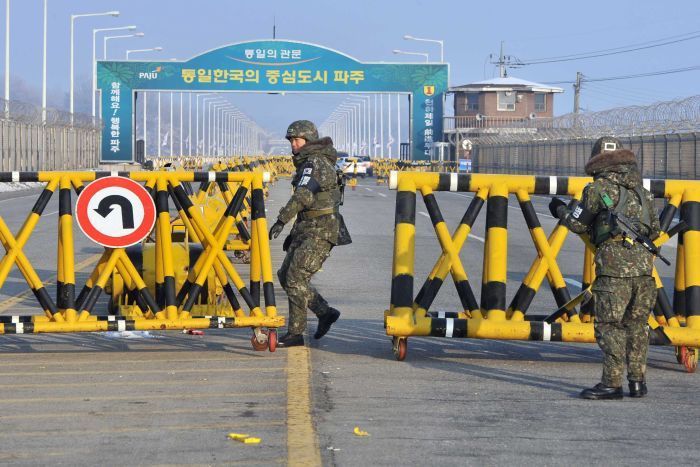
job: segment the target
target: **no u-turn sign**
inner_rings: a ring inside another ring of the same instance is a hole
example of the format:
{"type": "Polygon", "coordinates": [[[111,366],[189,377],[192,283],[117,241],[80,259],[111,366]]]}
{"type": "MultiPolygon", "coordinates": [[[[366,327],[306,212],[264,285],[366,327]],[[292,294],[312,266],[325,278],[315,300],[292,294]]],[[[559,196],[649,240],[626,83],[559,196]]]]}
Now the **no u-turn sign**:
{"type": "Polygon", "coordinates": [[[154,226],[156,218],[156,211],[154,202],[148,191],[138,183],[130,179],[122,177],[105,177],[90,183],[78,196],[76,204],[76,218],[79,226],[85,235],[96,243],[109,248],[123,248],[137,243],[146,238],[154,226]]]}

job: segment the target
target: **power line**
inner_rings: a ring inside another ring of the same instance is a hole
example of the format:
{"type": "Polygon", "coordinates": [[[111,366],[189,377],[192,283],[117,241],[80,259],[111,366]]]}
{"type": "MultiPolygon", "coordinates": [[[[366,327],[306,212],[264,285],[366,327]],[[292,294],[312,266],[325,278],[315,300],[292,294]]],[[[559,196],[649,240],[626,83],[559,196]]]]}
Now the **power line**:
{"type": "Polygon", "coordinates": [[[523,60],[518,65],[529,65],[549,63],[579,60],[619,54],[648,49],[672,44],[695,39],[700,37],[700,31],[694,31],[685,34],[659,39],[642,43],[623,46],[611,49],[607,49],[577,54],[573,54],[555,57],[550,57],[538,59],[527,60],[523,60]]]}
{"type": "Polygon", "coordinates": [[[624,75],[612,77],[602,78],[587,78],[583,80],[589,82],[605,81],[627,79],[650,76],[670,74],[691,71],[700,70],[700,65],[676,69],[653,72],[644,73],[629,75],[624,75]]]}
{"type": "MultiPolygon", "coordinates": [[[[651,72],[618,76],[599,78],[583,78],[582,82],[593,82],[617,80],[628,79],[643,77],[653,76],[677,73],[700,70],[700,65],[695,65],[695,66],[651,72]]],[[[568,80],[570,81],[558,81],[546,82],[546,84],[574,84],[574,81],[568,80]]]]}

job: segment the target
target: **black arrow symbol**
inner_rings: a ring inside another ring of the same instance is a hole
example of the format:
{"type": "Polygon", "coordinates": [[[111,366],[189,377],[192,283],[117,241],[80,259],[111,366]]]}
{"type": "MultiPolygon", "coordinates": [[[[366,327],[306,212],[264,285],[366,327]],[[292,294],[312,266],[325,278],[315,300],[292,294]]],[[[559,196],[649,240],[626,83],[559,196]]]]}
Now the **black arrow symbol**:
{"type": "Polygon", "coordinates": [[[94,209],[100,215],[105,218],[113,211],[113,205],[117,205],[121,208],[122,222],[122,229],[134,229],[134,222],[133,207],[130,201],[122,195],[108,195],[99,202],[98,208],[94,209]]]}

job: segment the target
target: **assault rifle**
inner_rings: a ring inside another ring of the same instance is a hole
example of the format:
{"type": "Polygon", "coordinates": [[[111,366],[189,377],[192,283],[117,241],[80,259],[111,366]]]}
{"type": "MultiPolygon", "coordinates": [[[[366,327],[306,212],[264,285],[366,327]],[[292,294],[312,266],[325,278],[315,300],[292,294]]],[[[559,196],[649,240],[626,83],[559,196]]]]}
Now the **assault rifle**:
{"type": "MultiPolygon", "coordinates": [[[[629,248],[635,240],[648,251],[660,259],[666,264],[670,266],[671,262],[665,257],[661,253],[660,249],[653,243],[649,237],[643,235],[634,227],[634,223],[624,215],[613,210],[609,210],[611,217],[616,224],[618,229],[623,236],[625,242],[629,242],[629,248]]],[[[676,228],[682,223],[680,223],[673,227],[676,228]]]]}

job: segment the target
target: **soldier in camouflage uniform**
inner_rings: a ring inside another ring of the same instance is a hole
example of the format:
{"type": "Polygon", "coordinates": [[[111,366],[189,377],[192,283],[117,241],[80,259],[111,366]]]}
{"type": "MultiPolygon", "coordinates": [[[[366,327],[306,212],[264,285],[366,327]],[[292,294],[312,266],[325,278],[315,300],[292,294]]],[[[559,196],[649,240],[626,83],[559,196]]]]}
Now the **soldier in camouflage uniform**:
{"type": "Polygon", "coordinates": [[[286,256],[278,274],[279,281],[289,298],[289,314],[288,333],[279,340],[279,347],[289,347],[304,344],[303,334],[307,323],[307,307],[319,318],[318,325],[314,338],[319,339],[324,336],[340,315],[339,311],[329,306],[327,302],[310,283],[310,279],[321,267],[330,254],[332,247],[338,243],[339,223],[338,206],[340,202],[340,193],[335,166],[337,155],[330,137],[319,138],[315,125],[306,119],[291,123],[285,137],[290,141],[296,173],[292,181],[294,192],[287,204],[280,210],[277,220],[270,230],[270,238],[277,238],[284,226],[296,216],[296,221],[284,245],[286,256]]]}
{"type": "Polygon", "coordinates": [[[637,232],[652,239],[659,235],[660,225],[655,211],[653,195],[642,187],[642,181],[634,154],[624,148],[616,138],[604,137],[595,142],[590,159],[584,168],[595,180],[585,187],[581,201],[571,209],[555,197],[550,205],[550,209],[570,231],[580,234],[588,234],[592,243],[596,246],[595,261],[596,278],[592,286],[595,315],[595,337],[604,355],[602,379],[600,383],[581,392],[581,397],[588,399],[618,399],[623,397],[622,386],[623,371],[626,363],[631,397],[643,397],[647,392],[645,380],[646,363],[649,341],[647,319],[655,303],[657,293],[652,273],[654,256],[640,244],[622,236],[610,214],[611,211],[622,214],[632,221],[637,232]]]}

